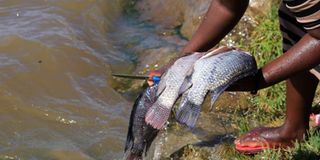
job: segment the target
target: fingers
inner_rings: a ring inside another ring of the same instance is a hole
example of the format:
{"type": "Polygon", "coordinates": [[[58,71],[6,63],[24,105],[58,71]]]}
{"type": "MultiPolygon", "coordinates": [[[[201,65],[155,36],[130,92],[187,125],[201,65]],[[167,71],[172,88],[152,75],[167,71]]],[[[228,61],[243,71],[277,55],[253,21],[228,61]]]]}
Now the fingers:
{"type": "Polygon", "coordinates": [[[147,82],[148,86],[153,86],[154,84],[154,82],[153,81],[148,79],[147,82]]]}
{"type": "Polygon", "coordinates": [[[151,71],[148,76],[150,77],[148,78],[152,80],[152,77],[156,76],[160,77],[162,73],[158,71],[151,71]]]}

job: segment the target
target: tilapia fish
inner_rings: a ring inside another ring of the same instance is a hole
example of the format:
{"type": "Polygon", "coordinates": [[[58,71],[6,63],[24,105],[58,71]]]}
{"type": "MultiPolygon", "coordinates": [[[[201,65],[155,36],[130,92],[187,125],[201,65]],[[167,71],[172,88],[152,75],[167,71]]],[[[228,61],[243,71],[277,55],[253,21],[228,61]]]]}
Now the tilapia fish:
{"type": "Polygon", "coordinates": [[[163,127],[169,117],[172,107],[176,101],[179,96],[179,92],[180,88],[184,82],[185,78],[192,73],[193,66],[195,61],[199,59],[204,53],[196,52],[190,55],[180,58],[165,72],[161,79],[157,93],[158,98],[157,100],[148,111],[146,117],[145,122],[153,126],[154,128],[159,129],[163,127]]]}
{"type": "Polygon", "coordinates": [[[157,84],[155,85],[147,88],[144,92],[139,95],[134,104],[131,112],[129,125],[126,143],[125,148],[125,154],[124,159],[131,160],[141,160],[143,156],[143,152],[145,156],[150,146],[157,135],[159,130],[155,129],[151,126],[145,123],[145,116],[148,110],[156,100],[156,94],[158,86],[157,84]]]}
{"type": "Polygon", "coordinates": [[[181,101],[176,113],[176,117],[177,121],[188,126],[188,127],[192,128],[194,127],[200,113],[201,107],[205,97],[210,90],[211,92],[211,106],[212,106],[220,94],[230,85],[234,82],[240,79],[253,74],[257,71],[257,66],[254,57],[247,53],[241,51],[235,50],[229,51],[214,55],[206,55],[194,63],[194,71],[191,78],[189,87],[191,86],[182,96],[181,101]]]}

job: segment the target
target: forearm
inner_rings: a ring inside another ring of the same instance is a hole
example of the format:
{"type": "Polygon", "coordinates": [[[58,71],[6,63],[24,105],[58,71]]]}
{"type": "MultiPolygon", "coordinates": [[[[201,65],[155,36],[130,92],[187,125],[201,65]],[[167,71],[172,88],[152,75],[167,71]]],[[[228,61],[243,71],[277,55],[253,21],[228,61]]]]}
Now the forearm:
{"type": "MultiPolygon", "coordinates": [[[[308,70],[314,67],[320,63],[320,41],[317,37],[309,35],[311,34],[306,34],[302,39],[283,55],[262,67],[262,72],[263,76],[260,80],[260,88],[264,88],[272,85],[281,81],[289,78],[293,75],[300,72],[308,70]]],[[[320,32],[319,28],[318,31],[320,32]]]]}
{"type": "Polygon", "coordinates": [[[182,53],[188,53],[197,51],[201,52],[202,51],[206,51],[213,47],[235,26],[243,15],[248,5],[249,0],[212,0],[211,4],[202,22],[193,36],[189,42],[184,48],[182,53]]]}
{"type": "Polygon", "coordinates": [[[159,72],[162,73],[175,62],[175,60],[183,56],[190,54],[194,52],[199,52],[206,51],[210,49],[216,45],[237,23],[244,13],[248,5],[249,0],[212,0],[211,4],[203,20],[191,39],[177,57],[173,59],[167,64],[160,69],[159,72]]]}
{"type": "MultiPolygon", "coordinates": [[[[289,50],[281,56],[274,60],[268,63],[264,67],[260,68],[258,74],[251,76],[246,77],[238,81],[231,86],[226,90],[231,91],[251,91],[260,89],[265,88],[284,80],[289,78],[293,75],[300,72],[309,70],[319,64],[320,64],[320,36],[312,33],[307,34],[295,45],[289,50]]],[[[318,29],[316,33],[320,33],[320,29],[318,29]]]]}

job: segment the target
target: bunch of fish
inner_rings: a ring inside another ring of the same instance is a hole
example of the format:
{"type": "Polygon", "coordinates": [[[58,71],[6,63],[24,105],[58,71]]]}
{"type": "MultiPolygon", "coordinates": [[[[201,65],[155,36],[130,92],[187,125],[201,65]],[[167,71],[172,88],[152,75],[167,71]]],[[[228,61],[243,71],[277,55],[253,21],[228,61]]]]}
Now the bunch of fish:
{"type": "Polygon", "coordinates": [[[191,80],[187,79],[190,87],[182,96],[181,102],[176,113],[176,117],[177,121],[188,126],[188,127],[192,128],[194,127],[200,113],[201,106],[208,92],[211,92],[211,106],[214,104],[220,94],[233,83],[238,80],[247,76],[255,74],[257,70],[255,59],[247,53],[235,50],[223,53],[213,56],[209,54],[196,61],[194,65],[194,71],[192,75],[191,80]]]}
{"type": "Polygon", "coordinates": [[[257,70],[257,66],[254,57],[247,53],[237,50],[230,50],[222,53],[216,54],[216,52],[202,53],[197,52],[188,56],[183,57],[177,60],[163,75],[159,84],[147,88],[137,99],[132,110],[131,114],[126,146],[125,150],[127,154],[127,159],[133,160],[142,158],[143,153],[146,153],[152,142],[161,128],[164,126],[170,116],[171,110],[178,98],[182,95],[181,101],[176,113],[176,117],[177,121],[191,128],[194,127],[201,111],[201,106],[207,93],[211,91],[211,104],[212,106],[220,94],[229,86],[236,81],[247,76],[255,74],[257,70]]]}
{"type": "Polygon", "coordinates": [[[186,77],[191,76],[193,68],[195,61],[202,57],[203,53],[196,52],[196,53],[181,58],[176,61],[161,78],[158,89],[157,94],[158,99],[157,100],[148,111],[146,115],[145,121],[149,124],[153,126],[154,128],[159,129],[163,127],[169,117],[172,108],[182,91],[180,89],[184,82],[186,77]]]}

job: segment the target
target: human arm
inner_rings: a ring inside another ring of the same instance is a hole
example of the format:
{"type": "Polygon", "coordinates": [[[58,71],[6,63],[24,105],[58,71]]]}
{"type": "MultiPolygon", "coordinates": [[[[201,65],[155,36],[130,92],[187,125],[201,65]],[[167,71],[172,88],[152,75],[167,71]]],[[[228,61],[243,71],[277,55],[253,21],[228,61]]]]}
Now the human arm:
{"type": "MultiPolygon", "coordinates": [[[[172,59],[169,63],[159,69],[160,70],[150,72],[149,77],[162,74],[179,58],[190,54],[194,52],[203,52],[207,51],[213,47],[228,33],[229,33],[238,22],[243,15],[248,5],[249,0],[212,0],[209,8],[203,20],[195,33],[191,39],[176,58],[172,59]]],[[[149,85],[153,85],[152,78],[147,80],[149,85]]]]}
{"type": "MultiPolygon", "coordinates": [[[[194,52],[206,52],[220,42],[223,37],[230,32],[239,21],[241,17],[242,17],[248,6],[249,0],[212,0],[208,10],[204,17],[204,18],[200,25],[194,34],[191,39],[186,45],[178,56],[181,57],[190,54],[194,52]]],[[[169,62],[169,66],[172,65],[177,58],[176,58],[169,62]]]]}
{"type": "Polygon", "coordinates": [[[320,28],[309,30],[301,39],[301,40],[292,47],[285,53],[281,56],[266,64],[261,68],[259,74],[252,76],[247,77],[237,82],[226,90],[231,91],[249,91],[256,90],[268,87],[281,81],[287,79],[293,75],[300,72],[304,71],[309,70],[319,64],[320,64],[320,28]]]}
{"type": "Polygon", "coordinates": [[[238,22],[243,15],[248,6],[249,0],[212,0],[209,8],[203,20],[195,33],[191,39],[183,49],[181,53],[182,55],[194,52],[203,52],[207,51],[213,47],[220,42],[223,37],[231,31],[238,22]]]}

